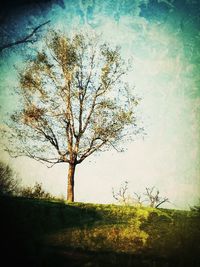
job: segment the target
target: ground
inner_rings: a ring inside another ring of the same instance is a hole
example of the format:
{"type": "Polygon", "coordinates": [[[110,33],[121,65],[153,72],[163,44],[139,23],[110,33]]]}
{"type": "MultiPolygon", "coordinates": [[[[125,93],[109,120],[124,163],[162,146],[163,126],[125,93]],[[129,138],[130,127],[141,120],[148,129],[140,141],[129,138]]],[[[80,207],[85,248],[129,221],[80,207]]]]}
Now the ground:
{"type": "Polygon", "coordinates": [[[52,201],[45,201],[21,198],[5,198],[0,198],[1,216],[1,249],[2,255],[6,262],[5,266],[9,266],[19,264],[19,266],[68,266],[72,267],[101,266],[139,266],[143,267],[152,266],[158,267],[185,266],[200,266],[200,213],[197,211],[185,211],[132,207],[128,206],[108,205],[100,205],[79,203],[69,204],[52,201]]]}

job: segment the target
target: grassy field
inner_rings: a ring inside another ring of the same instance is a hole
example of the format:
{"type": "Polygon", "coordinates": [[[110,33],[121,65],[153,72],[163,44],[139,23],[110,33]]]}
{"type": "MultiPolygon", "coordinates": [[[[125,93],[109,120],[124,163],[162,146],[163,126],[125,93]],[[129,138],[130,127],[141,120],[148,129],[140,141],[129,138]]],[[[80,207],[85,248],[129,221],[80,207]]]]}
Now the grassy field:
{"type": "Polygon", "coordinates": [[[76,267],[81,266],[85,267],[94,266],[134,266],[163,267],[178,266],[200,267],[200,213],[191,211],[185,211],[129,207],[131,206],[99,205],[78,203],[70,204],[20,198],[0,198],[1,230],[1,249],[2,259],[6,260],[5,266],[10,266],[14,264],[18,266],[63,266],[76,267]]]}

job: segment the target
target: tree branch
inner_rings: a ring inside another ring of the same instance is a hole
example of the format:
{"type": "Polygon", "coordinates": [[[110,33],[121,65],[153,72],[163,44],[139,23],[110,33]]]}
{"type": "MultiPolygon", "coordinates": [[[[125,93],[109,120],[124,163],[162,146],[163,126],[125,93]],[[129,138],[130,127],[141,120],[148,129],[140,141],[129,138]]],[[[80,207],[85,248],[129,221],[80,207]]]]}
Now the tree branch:
{"type": "Polygon", "coordinates": [[[47,21],[39,25],[33,29],[31,33],[21,39],[19,39],[13,42],[5,44],[6,45],[0,46],[0,52],[1,52],[5,49],[12,47],[16,45],[23,44],[21,43],[35,42],[33,41],[35,40],[31,39],[38,30],[45,25],[51,22],[50,21],[50,20],[47,21]]]}
{"type": "Polygon", "coordinates": [[[100,144],[93,147],[91,145],[90,148],[79,158],[81,159],[77,160],[77,164],[81,163],[82,161],[93,153],[101,148],[107,141],[108,140],[103,140],[100,144]]]}
{"type": "Polygon", "coordinates": [[[53,158],[49,159],[36,156],[31,153],[29,152],[31,151],[25,150],[24,151],[19,153],[18,151],[16,156],[14,153],[13,155],[13,151],[11,151],[7,146],[4,150],[8,153],[11,158],[15,158],[22,157],[26,156],[35,160],[43,164],[47,163],[52,165],[46,167],[50,168],[53,167],[55,164],[60,163],[67,162],[69,161],[65,161],[61,159],[53,158]]]}
{"type": "Polygon", "coordinates": [[[168,198],[164,198],[163,200],[158,203],[155,207],[156,208],[157,208],[162,204],[166,202],[170,203],[169,202],[169,199],[168,198]]]}
{"type": "Polygon", "coordinates": [[[91,107],[86,120],[85,124],[83,128],[82,133],[84,133],[87,128],[87,127],[89,123],[95,107],[96,102],[98,95],[98,91],[99,91],[101,87],[100,85],[96,92],[93,99],[91,107]]]}

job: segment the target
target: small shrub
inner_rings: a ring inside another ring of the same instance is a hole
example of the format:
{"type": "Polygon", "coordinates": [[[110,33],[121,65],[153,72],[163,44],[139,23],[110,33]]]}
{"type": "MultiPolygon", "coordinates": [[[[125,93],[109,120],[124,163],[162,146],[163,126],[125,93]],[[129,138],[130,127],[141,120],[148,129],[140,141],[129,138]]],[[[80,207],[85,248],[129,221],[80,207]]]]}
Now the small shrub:
{"type": "Polygon", "coordinates": [[[34,186],[32,187],[29,186],[21,189],[20,194],[21,196],[29,198],[42,199],[52,199],[54,198],[50,193],[45,191],[42,187],[42,184],[36,182],[34,186]]]}
{"type": "Polygon", "coordinates": [[[19,180],[18,182],[17,177],[16,173],[12,170],[10,166],[5,164],[6,163],[0,162],[0,196],[9,195],[15,195],[18,193],[19,187],[19,180]]]}

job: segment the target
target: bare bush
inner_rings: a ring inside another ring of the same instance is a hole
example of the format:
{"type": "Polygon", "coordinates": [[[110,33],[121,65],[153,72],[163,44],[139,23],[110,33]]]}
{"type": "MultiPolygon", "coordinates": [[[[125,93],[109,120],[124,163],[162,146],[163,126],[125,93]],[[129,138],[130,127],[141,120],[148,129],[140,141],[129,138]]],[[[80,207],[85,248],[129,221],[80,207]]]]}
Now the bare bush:
{"type": "Polygon", "coordinates": [[[142,195],[135,192],[132,194],[134,194],[133,201],[134,204],[138,206],[142,206],[144,201],[142,198],[142,195]]]}
{"type": "Polygon", "coordinates": [[[112,195],[115,200],[117,200],[118,203],[122,204],[138,206],[142,206],[144,204],[142,203],[147,203],[148,206],[155,208],[157,208],[163,204],[170,201],[169,200],[167,197],[161,197],[160,195],[160,191],[158,190],[154,187],[146,187],[145,190],[146,192],[142,194],[141,194],[134,192],[132,197],[128,193],[128,182],[126,181],[122,184],[118,190],[119,191],[112,189],[112,195]]]}
{"type": "Polygon", "coordinates": [[[156,190],[155,187],[151,187],[151,188],[146,187],[145,190],[146,188],[146,193],[143,195],[147,196],[147,201],[148,201],[150,206],[153,207],[157,208],[162,204],[166,202],[169,202],[169,199],[168,198],[159,196],[160,193],[159,190],[156,190]]]}
{"type": "Polygon", "coordinates": [[[128,204],[128,200],[129,198],[127,193],[128,187],[128,182],[126,181],[125,180],[124,184],[122,184],[117,192],[113,189],[115,188],[112,188],[112,194],[113,198],[119,202],[119,203],[124,204],[128,204]]]}

